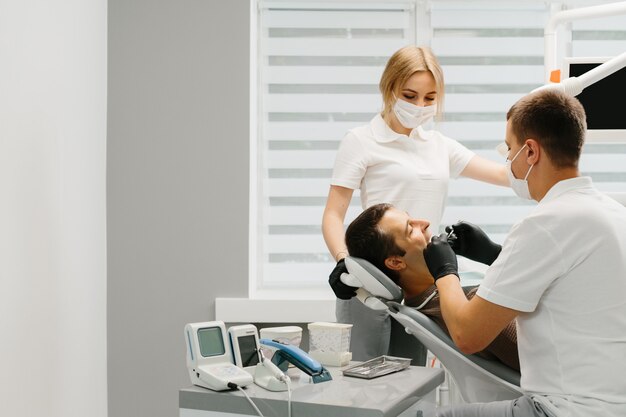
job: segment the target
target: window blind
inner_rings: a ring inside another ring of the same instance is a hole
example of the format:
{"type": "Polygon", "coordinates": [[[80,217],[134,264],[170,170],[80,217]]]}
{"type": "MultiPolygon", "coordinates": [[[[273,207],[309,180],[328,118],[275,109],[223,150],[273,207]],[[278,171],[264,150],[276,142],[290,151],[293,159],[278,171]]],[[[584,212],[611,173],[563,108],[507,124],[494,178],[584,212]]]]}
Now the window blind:
{"type": "MultiPolygon", "coordinates": [[[[263,177],[258,203],[262,228],[259,233],[260,278],[257,283],[264,288],[324,285],[333,264],[321,234],[321,221],[336,152],[341,139],[349,129],[365,124],[383,107],[377,85],[388,58],[398,49],[415,41],[414,4],[407,2],[260,2],[260,106],[259,119],[261,123],[259,146],[261,154],[259,174],[263,177]]],[[[361,211],[356,191],[347,216],[347,223],[361,211]]]]}
{"type": "MultiPolygon", "coordinates": [[[[367,123],[382,107],[378,83],[386,62],[393,52],[407,44],[430,44],[443,67],[446,83],[445,118],[435,127],[483,157],[504,162],[494,147],[504,140],[506,111],[520,97],[543,83],[543,29],[550,13],[550,3],[541,1],[423,1],[389,2],[354,1],[340,2],[260,1],[258,13],[258,159],[257,204],[257,287],[266,289],[282,288],[326,287],[327,277],[334,264],[327,250],[321,232],[321,221],[336,151],[347,130],[367,123]]],[[[509,188],[497,187],[466,179],[450,180],[448,204],[442,220],[442,226],[463,219],[479,224],[497,241],[502,241],[513,223],[531,211],[535,204],[517,198],[509,188]]],[[[620,167],[626,145],[588,144],[581,165],[583,172],[592,176],[602,190],[625,191],[626,167],[620,167]]],[[[574,26],[572,36],[575,54],[597,50],[596,44],[611,49],[609,55],[626,50],[625,21],[613,17],[611,25],[586,23],[574,26]]],[[[346,225],[362,210],[356,190],[346,217],[346,225]]]]}
{"type": "MultiPolygon", "coordinates": [[[[446,102],[444,120],[437,126],[441,132],[455,139],[480,156],[503,163],[504,159],[494,148],[505,140],[506,113],[512,104],[524,95],[543,84],[543,28],[548,17],[548,6],[542,2],[453,2],[435,1],[431,3],[432,47],[440,60],[446,80],[446,102]]],[[[477,224],[483,228],[494,241],[502,242],[512,225],[531,211],[535,203],[520,199],[508,188],[495,186],[464,178],[450,181],[448,199],[441,225],[452,224],[461,219],[477,224]]]]}

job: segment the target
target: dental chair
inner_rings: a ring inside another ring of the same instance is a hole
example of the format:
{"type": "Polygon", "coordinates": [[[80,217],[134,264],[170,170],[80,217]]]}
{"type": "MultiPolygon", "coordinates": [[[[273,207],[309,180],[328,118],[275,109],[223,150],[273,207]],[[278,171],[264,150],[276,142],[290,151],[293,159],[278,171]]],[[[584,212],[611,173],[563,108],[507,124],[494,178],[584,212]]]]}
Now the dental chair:
{"type": "Polygon", "coordinates": [[[431,319],[417,310],[401,304],[403,297],[402,289],[381,271],[366,260],[353,257],[346,257],[346,264],[349,274],[344,274],[341,279],[345,284],[358,287],[357,298],[369,308],[379,310],[386,309],[392,317],[404,327],[406,332],[414,336],[439,359],[456,385],[462,400],[468,403],[514,399],[524,395],[519,386],[520,373],[497,361],[489,360],[476,355],[466,355],[458,349],[451,338],[431,319]]]}

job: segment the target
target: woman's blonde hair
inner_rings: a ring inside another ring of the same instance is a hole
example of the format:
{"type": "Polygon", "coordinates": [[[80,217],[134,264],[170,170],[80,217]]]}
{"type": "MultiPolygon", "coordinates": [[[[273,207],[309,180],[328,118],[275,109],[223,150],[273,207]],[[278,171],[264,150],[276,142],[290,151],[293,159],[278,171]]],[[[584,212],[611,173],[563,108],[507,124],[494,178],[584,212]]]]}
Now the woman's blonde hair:
{"type": "Polygon", "coordinates": [[[397,96],[401,88],[414,73],[418,71],[429,71],[433,76],[435,81],[437,96],[436,103],[438,116],[442,113],[444,96],[444,81],[443,72],[437,59],[429,47],[406,46],[395,52],[388,61],[380,81],[379,87],[382,94],[384,105],[382,115],[387,117],[392,111],[395,101],[394,94],[397,96]]]}

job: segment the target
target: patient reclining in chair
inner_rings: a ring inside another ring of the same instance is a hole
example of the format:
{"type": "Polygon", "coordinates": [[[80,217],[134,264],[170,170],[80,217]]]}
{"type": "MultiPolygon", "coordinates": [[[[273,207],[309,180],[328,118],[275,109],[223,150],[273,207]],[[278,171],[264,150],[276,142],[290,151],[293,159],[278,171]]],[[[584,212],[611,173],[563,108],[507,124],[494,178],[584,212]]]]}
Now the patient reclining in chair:
{"type": "MultiPolygon", "coordinates": [[[[416,308],[421,312],[428,316],[447,332],[447,328],[443,319],[439,304],[439,297],[432,277],[425,263],[423,252],[431,238],[428,221],[410,218],[407,213],[399,210],[389,204],[378,204],[368,208],[362,213],[348,226],[345,236],[347,248],[351,256],[365,259],[378,268],[403,289],[405,305],[416,308]]],[[[497,359],[511,368],[519,370],[519,362],[515,321],[511,322],[495,339],[489,346],[477,354],[488,359],[497,359]]],[[[478,287],[463,287],[468,300],[473,297],[478,287]]]]}

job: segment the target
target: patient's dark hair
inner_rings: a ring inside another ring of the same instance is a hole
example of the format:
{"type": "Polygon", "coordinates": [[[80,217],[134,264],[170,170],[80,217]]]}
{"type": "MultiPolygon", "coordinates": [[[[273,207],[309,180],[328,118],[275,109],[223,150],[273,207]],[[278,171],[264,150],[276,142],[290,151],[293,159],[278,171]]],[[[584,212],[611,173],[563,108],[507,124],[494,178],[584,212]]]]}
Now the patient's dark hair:
{"type": "Polygon", "coordinates": [[[345,239],[349,255],[367,260],[383,272],[397,284],[399,280],[399,276],[398,272],[387,268],[384,261],[391,256],[404,256],[406,252],[396,244],[393,236],[386,233],[379,228],[379,222],[387,211],[393,207],[391,204],[381,203],[368,208],[352,221],[346,230],[345,239]]]}

